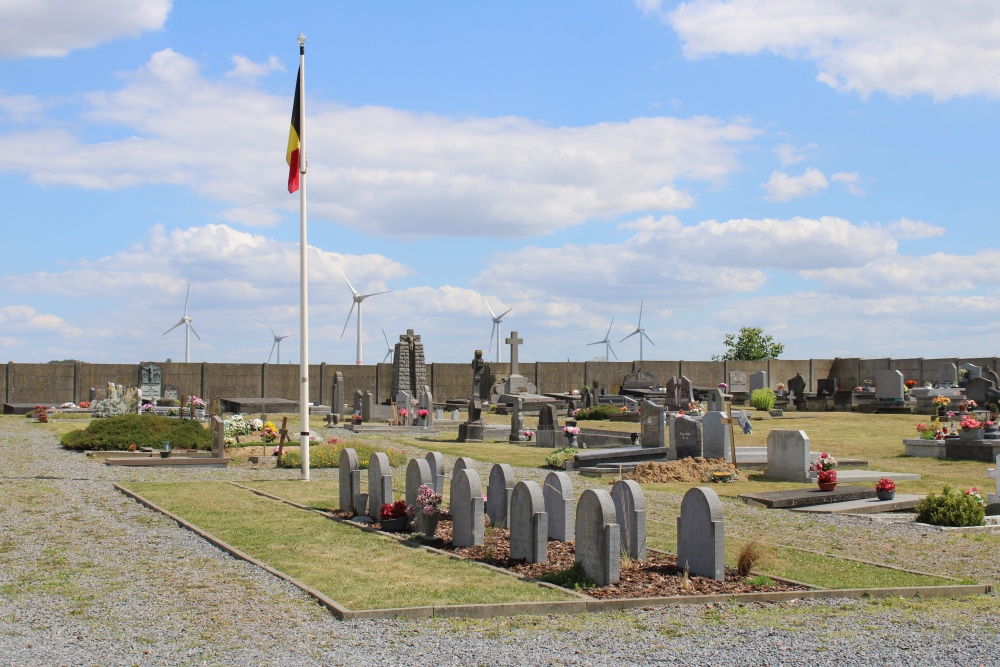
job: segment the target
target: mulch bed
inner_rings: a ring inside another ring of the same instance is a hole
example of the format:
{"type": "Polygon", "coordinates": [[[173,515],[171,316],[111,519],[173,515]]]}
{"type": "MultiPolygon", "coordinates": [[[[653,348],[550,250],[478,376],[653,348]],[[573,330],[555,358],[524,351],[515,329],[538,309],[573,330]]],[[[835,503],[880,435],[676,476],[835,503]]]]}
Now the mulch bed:
{"type": "MultiPolygon", "coordinates": [[[[704,595],[806,590],[806,587],[775,582],[769,586],[754,586],[734,571],[727,569],[724,582],[700,576],[690,576],[685,580],[684,572],[677,567],[675,555],[649,552],[646,561],[623,559],[621,566],[621,581],[608,586],[582,590],[586,595],[601,599],[645,598],[687,595],[704,595]]],[[[548,562],[543,565],[510,559],[509,533],[507,529],[488,529],[482,546],[456,548],[452,544],[452,523],[448,514],[444,511],[433,540],[423,539],[424,544],[471,560],[485,563],[534,579],[572,567],[575,561],[575,542],[548,541],[548,562]]],[[[378,523],[368,524],[378,529],[378,523]]]]}

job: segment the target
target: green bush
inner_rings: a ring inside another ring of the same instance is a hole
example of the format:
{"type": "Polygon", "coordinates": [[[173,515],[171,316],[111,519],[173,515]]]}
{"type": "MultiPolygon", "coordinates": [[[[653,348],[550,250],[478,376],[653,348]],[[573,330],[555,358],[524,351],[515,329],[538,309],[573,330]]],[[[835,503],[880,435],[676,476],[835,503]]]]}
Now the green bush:
{"type": "Polygon", "coordinates": [[[68,432],[60,439],[63,447],[73,450],[116,451],[128,450],[133,443],[139,447],[160,447],[164,441],[170,441],[172,448],[211,449],[211,433],[197,421],[173,419],[162,416],[130,414],[93,420],[86,428],[68,432]]]}
{"type": "Polygon", "coordinates": [[[941,495],[929,494],[916,506],[918,522],[941,526],[958,527],[983,525],[985,513],[982,498],[977,494],[955,490],[949,485],[945,485],[941,495]]]}
{"type": "Polygon", "coordinates": [[[574,414],[575,420],[607,420],[620,413],[620,409],[616,406],[612,404],[601,404],[588,408],[584,408],[577,410],[574,414]]]}
{"type": "MultiPolygon", "coordinates": [[[[340,443],[332,445],[327,444],[311,446],[309,452],[309,469],[320,468],[339,468],[340,452],[346,448],[353,448],[357,455],[360,469],[367,469],[371,456],[377,452],[383,452],[387,455],[390,465],[394,467],[400,467],[406,464],[408,457],[404,452],[393,450],[385,450],[363,443],[340,443]]],[[[290,451],[283,454],[279,466],[286,468],[297,468],[301,466],[301,459],[299,451],[290,451]]]]}
{"type": "Polygon", "coordinates": [[[750,398],[750,403],[755,409],[765,411],[770,411],[774,406],[776,399],[774,391],[769,388],[763,388],[752,391],[750,398]]]}
{"type": "Polygon", "coordinates": [[[574,456],[579,450],[573,447],[567,447],[555,451],[547,456],[545,460],[545,465],[552,468],[563,469],[565,461],[573,459],[574,456]]]}

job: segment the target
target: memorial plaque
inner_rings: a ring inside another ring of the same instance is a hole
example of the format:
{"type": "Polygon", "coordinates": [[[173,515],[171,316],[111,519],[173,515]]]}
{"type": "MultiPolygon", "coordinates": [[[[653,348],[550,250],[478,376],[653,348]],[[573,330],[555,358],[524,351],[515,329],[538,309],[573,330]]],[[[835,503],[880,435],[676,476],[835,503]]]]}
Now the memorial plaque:
{"type": "Polygon", "coordinates": [[[155,364],[145,364],[140,366],[140,372],[139,383],[143,398],[158,398],[162,397],[162,371],[160,366],[155,364]]]}

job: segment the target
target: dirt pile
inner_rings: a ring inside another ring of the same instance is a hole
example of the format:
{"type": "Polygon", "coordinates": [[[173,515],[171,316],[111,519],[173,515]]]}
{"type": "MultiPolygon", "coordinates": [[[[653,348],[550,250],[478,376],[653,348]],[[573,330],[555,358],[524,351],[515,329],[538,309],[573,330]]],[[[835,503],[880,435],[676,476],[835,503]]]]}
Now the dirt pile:
{"type": "Polygon", "coordinates": [[[667,462],[648,462],[640,463],[631,474],[626,475],[624,479],[630,479],[642,483],[693,482],[708,482],[706,474],[721,471],[737,473],[735,466],[722,459],[705,459],[701,457],[693,457],[667,462]]]}

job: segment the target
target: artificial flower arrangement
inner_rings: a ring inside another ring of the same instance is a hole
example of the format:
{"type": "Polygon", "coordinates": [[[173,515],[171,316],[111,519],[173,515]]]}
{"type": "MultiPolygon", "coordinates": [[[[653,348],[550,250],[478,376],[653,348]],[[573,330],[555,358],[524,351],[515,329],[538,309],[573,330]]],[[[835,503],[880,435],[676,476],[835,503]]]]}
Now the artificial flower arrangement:
{"type": "Polygon", "coordinates": [[[418,489],[416,501],[420,513],[427,516],[432,516],[440,511],[440,507],[442,502],[442,494],[434,492],[433,488],[423,483],[418,489]]]}
{"type": "Polygon", "coordinates": [[[362,421],[362,416],[360,413],[356,413],[352,415],[352,420],[356,423],[361,423],[362,421]]]}
{"type": "Polygon", "coordinates": [[[430,412],[426,409],[419,409],[417,412],[417,416],[422,419],[428,417],[429,413],[430,412]]]}
{"type": "Polygon", "coordinates": [[[921,422],[916,425],[916,430],[921,433],[937,433],[941,428],[941,424],[940,420],[936,419],[929,423],[921,422]]]}
{"type": "Polygon", "coordinates": [[[154,405],[151,403],[147,403],[143,405],[143,411],[148,412],[150,413],[154,411],[154,405]]]}
{"type": "Polygon", "coordinates": [[[776,388],[778,389],[776,390],[782,391],[785,389],[785,385],[782,383],[778,383],[776,388]]]}
{"type": "Polygon", "coordinates": [[[985,508],[986,503],[979,491],[978,487],[974,486],[964,490],[964,494],[972,499],[985,508]]]}
{"type": "Polygon", "coordinates": [[[964,431],[973,431],[983,429],[986,424],[983,422],[970,415],[966,415],[961,421],[958,427],[964,431]]]}
{"type": "Polygon", "coordinates": [[[246,423],[251,431],[261,431],[264,427],[264,421],[259,418],[255,418],[250,420],[246,423]]]}
{"type": "Polygon", "coordinates": [[[876,484],[875,489],[878,492],[894,492],[896,489],[896,485],[893,479],[887,478],[880,478],[876,484]]]}
{"type": "Polygon", "coordinates": [[[398,412],[399,417],[403,418],[407,417],[409,413],[407,409],[405,408],[400,408],[398,412]]]}
{"type": "Polygon", "coordinates": [[[89,409],[92,402],[88,401],[82,401],[77,405],[82,409],[89,409]]]}
{"type": "Polygon", "coordinates": [[[728,385],[725,383],[720,383],[716,386],[724,392],[728,391],[728,385]]]}
{"type": "Polygon", "coordinates": [[[530,440],[535,436],[535,432],[529,429],[525,429],[527,430],[522,431],[522,435],[527,438],[528,441],[532,441],[530,440]]]}
{"type": "Polygon", "coordinates": [[[567,437],[577,435],[580,433],[580,429],[575,426],[567,426],[563,428],[563,432],[567,437]]]}
{"type": "Polygon", "coordinates": [[[36,405],[34,409],[34,414],[39,423],[48,423],[48,415],[46,407],[38,405],[36,405]]]}
{"type": "Polygon", "coordinates": [[[916,380],[910,379],[911,380],[906,380],[904,384],[907,389],[911,389],[917,386],[918,382],[916,380]]]}
{"type": "Polygon", "coordinates": [[[381,505],[379,515],[381,519],[396,519],[411,516],[415,513],[413,507],[406,504],[405,500],[400,499],[392,503],[386,503],[381,505]]]}
{"type": "Polygon", "coordinates": [[[837,483],[837,474],[836,470],[837,462],[832,455],[822,452],[816,463],[810,465],[810,471],[816,472],[818,482],[823,483],[837,483]]]}
{"type": "Polygon", "coordinates": [[[696,413],[700,412],[701,408],[700,404],[692,401],[688,403],[687,411],[690,413],[696,413]]]}
{"type": "Polygon", "coordinates": [[[938,408],[943,408],[949,405],[951,401],[950,398],[943,396],[938,396],[933,399],[933,404],[938,408]]]}
{"type": "Polygon", "coordinates": [[[263,439],[266,444],[274,441],[279,436],[279,432],[275,425],[269,421],[263,424],[262,433],[263,439]]]}
{"type": "Polygon", "coordinates": [[[626,413],[630,411],[626,405],[622,405],[619,411],[622,413],[626,413]]]}

